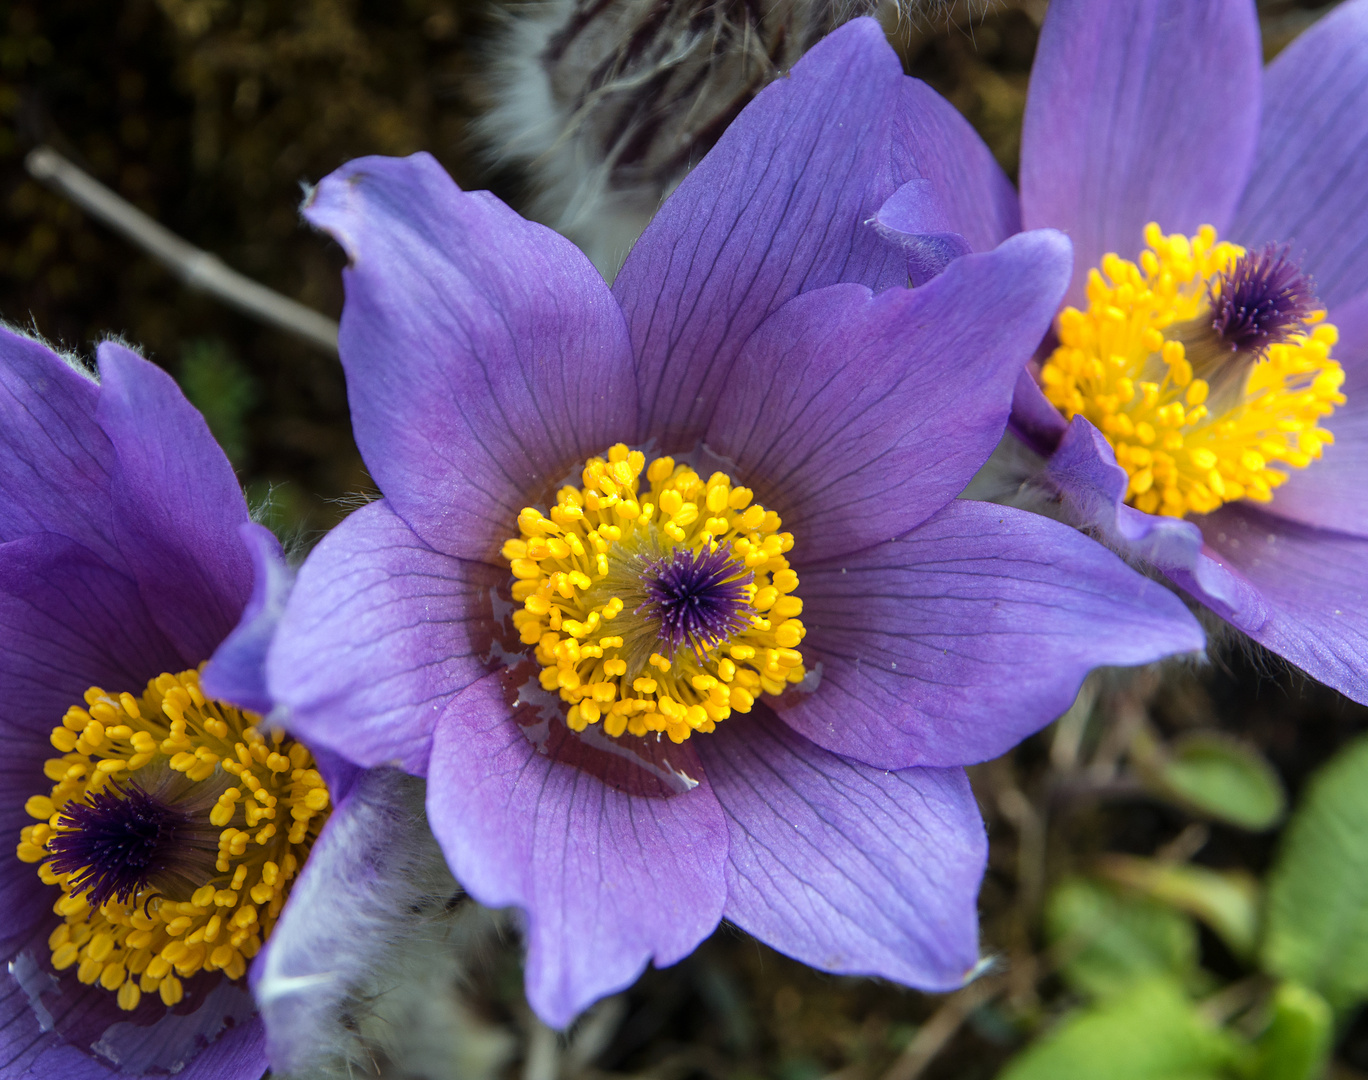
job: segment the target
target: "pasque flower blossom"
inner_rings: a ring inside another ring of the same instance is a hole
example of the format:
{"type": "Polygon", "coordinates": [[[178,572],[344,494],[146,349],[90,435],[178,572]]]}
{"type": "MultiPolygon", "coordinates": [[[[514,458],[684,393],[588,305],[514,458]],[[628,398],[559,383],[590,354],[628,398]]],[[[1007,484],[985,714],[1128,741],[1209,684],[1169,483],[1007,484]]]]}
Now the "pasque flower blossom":
{"type": "Polygon", "coordinates": [[[925,189],[943,131],[965,123],[902,72],[876,23],[861,19],[837,31],[753,102],[662,207],[609,289],[577,248],[483,192],[463,193],[430,157],[356,160],[319,183],[305,216],[337,238],[349,256],[340,342],[358,445],[384,497],[350,515],[307,559],[268,657],[268,684],[299,735],[367,766],[391,761],[427,778],[429,820],[456,876],[477,900],[526,913],[528,1001],[558,1027],[596,998],[630,983],[647,964],[679,961],[725,918],[788,954],[831,971],[877,974],[926,989],[958,986],[978,960],[975,899],[986,855],[982,825],[961,765],[996,755],[1065,709],[1088,669],[1201,649],[1202,634],[1179,600],[1073,529],[1014,509],[955,498],[1001,437],[1017,374],[1052,318],[1069,278],[1069,245],[1051,230],[1008,237],[1015,224],[1002,201],[969,183],[925,189]],[[903,227],[945,215],[944,203],[966,207],[979,253],[945,262],[937,242],[903,227]]]}
{"type": "MultiPolygon", "coordinates": [[[[7,986],[0,1015],[0,1076],[95,1078],[143,1074],[255,1080],[267,1067],[262,1034],[245,981],[246,968],[278,916],[330,806],[328,789],[305,746],[257,726],[266,707],[261,661],[290,579],[273,536],[253,523],[231,468],[204,423],[166,374],[118,343],[99,346],[99,380],[30,337],[0,327],[0,686],[4,707],[3,818],[10,838],[0,871],[7,986]]],[[[337,788],[357,770],[338,762],[324,767],[337,788]]]]}
{"type": "Polygon", "coordinates": [[[1157,568],[1211,611],[1326,684],[1368,703],[1368,506],[1360,481],[1368,461],[1368,159],[1368,2],[1351,0],[1326,16],[1262,69],[1256,9],[1248,0],[1055,0],[1044,23],[1023,128],[1020,208],[1025,228],[1058,227],[1070,235],[1077,256],[1070,288],[1036,383],[1023,378],[1013,417],[1014,431],[1049,460],[1037,482],[1062,504],[1063,514],[1129,556],[1157,568]]]}

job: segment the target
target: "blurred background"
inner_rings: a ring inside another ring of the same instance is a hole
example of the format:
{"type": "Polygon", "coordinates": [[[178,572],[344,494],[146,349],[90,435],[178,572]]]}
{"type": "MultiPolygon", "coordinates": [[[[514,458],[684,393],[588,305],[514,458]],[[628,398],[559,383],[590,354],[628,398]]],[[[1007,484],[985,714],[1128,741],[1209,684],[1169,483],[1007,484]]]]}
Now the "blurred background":
{"type": "MultiPolygon", "coordinates": [[[[1268,949],[1264,894],[1300,873],[1283,845],[1289,812],[1315,824],[1314,775],[1368,728],[1368,711],[1304,680],[1253,647],[1229,640],[1206,667],[1096,676],[1069,715],[1007,757],[972,770],[993,846],[981,904],[989,972],[961,993],[936,998],[870,980],[816,974],[725,927],[683,964],[647,976],[561,1039],[538,1027],[522,1003],[516,937],[495,931],[460,982],[472,1055],[449,1075],[555,1077],[615,1075],[787,1080],[1030,1077],[1298,1079],[1327,1073],[1338,1080],[1368,1077],[1368,969],[1351,990],[1320,988],[1334,1009],[1330,1020],[1288,993],[1268,949]],[[1163,1046],[1225,1032],[1237,1046],[1151,1063],[1107,1026],[1108,1018],[1156,1015],[1177,1002],[1177,1028],[1122,1022],[1163,1046]],[[1090,1022],[1073,1065],[1019,1055],[1081,1018],[1090,1022]],[[1309,1032],[1300,1043],[1268,1035],[1282,1022],[1309,1032]]],[[[487,188],[524,210],[538,189],[517,163],[497,164],[474,127],[491,106],[494,43],[523,9],[477,0],[8,0],[0,3],[0,316],[83,356],[104,336],[122,336],[174,375],[207,419],[267,522],[302,549],[338,521],[371,485],[350,436],[343,378],[335,357],[187,288],[175,275],[26,173],[23,158],[37,144],[51,146],[175,233],[271,288],[335,318],[341,310],[340,249],[300,223],[300,189],[356,155],[431,151],[464,188],[487,188]]],[[[1046,0],[883,13],[908,72],[926,80],[967,115],[1014,178],[1027,80],[1046,0]]],[[[1269,57],[1334,4],[1279,0],[1259,5],[1269,57]]],[[[444,1075],[389,1048],[350,1065],[353,1075],[444,1075]]],[[[1349,823],[1368,837],[1368,803],[1349,823]]]]}

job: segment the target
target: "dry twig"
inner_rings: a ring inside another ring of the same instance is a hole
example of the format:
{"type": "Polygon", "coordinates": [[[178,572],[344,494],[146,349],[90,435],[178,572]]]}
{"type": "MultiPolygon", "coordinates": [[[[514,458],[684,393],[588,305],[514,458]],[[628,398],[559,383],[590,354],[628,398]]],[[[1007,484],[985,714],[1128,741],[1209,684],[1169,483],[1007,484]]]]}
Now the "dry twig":
{"type": "Polygon", "coordinates": [[[66,197],[160,261],[192,287],[203,290],[248,315],[293,334],[335,355],[337,351],[338,326],[333,320],[238,273],[214,255],[188,243],[108,188],[53,149],[42,145],[29,152],[25,163],[28,171],[35,179],[66,197]]]}

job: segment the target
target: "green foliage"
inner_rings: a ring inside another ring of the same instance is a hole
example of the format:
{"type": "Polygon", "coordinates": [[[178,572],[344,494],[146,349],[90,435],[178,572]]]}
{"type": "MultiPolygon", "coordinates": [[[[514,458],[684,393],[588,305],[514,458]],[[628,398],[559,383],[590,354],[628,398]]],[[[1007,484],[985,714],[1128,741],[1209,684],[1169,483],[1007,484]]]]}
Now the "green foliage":
{"type": "Polygon", "coordinates": [[[1251,958],[1257,945],[1260,894],[1257,881],[1245,872],[1220,872],[1189,864],[1176,864],[1125,856],[1110,856],[1099,867],[1105,878],[1144,894],[1157,901],[1199,918],[1221,937],[1234,954],[1246,959],[1251,958]]]}
{"type": "MultiPolygon", "coordinates": [[[[1095,1002],[1070,1014],[1010,1063],[998,1080],[1317,1080],[1323,1076],[1334,1044],[1335,1018],[1368,999],[1368,737],[1351,744],[1319,772],[1289,824],[1267,883],[1264,917],[1259,923],[1259,885],[1248,875],[1120,855],[1106,856],[1096,867],[1108,884],[1079,879],[1066,881],[1053,891],[1046,909],[1046,928],[1060,972],[1071,987],[1095,1002]],[[1194,917],[1204,920],[1240,956],[1282,980],[1274,984],[1260,975],[1222,991],[1201,1008],[1191,998],[1205,976],[1198,964],[1194,917]],[[1229,1027],[1217,1028],[1204,1012],[1225,1017],[1229,1027]]],[[[1258,766],[1245,768],[1253,753],[1213,740],[1190,740],[1179,754],[1151,756],[1145,764],[1153,776],[1161,761],[1180,765],[1178,785],[1204,773],[1214,779],[1202,792],[1212,805],[1223,799],[1228,820],[1232,806],[1244,805],[1246,825],[1255,821],[1258,766]]],[[[1261,814],[1264,821],[1281,814],[1281,789],[1265,786],[1261,814]]]]}
{"type": "Polygon", "coordinates": [[[1331,1052],[1333,1036],[1333,1015],[1328,1003],[1319,995],[1304,986],[1288,982],[1278,987],[1271,1001],[1271,1018],[1268,1026],[1257,1042],[1249,1075],[1252,1080],[1310,1080],[1321,1075],[1331,1052]]]}
{"type": "Polygon", "coordinates": [[[1103,1000],[1095,1007],[1073,1013],[1061,1025],[1010,1062],[998,1080],[1223,1080],[1239,1058],[1239,1046],[1229,1035],[1204,1020],[1189,1001],[1181,985],[1172,978],[1158,977],[1135,984],[1126,992],[1103,1000]]]}
{"type": "Polygon", "coordinates": [[[1197,938],[1191,921],[1182,914],[1144,898],[1124,895],[1089,881],[1077,879],[1063,883],[1051,896],[1046,913],[1046,929],[1066,981],[1087,995],[1106,996],[1126,991],[1139,981],[1166,973],[1183,980],[1196,968],[1197,938]]]}
{"type": "Polygon", "coordinates": [[[1269,876],[1263,963],[1268,971],[1316,989],[1338,1011],[1368,999],[1368,739],[1360,739],[1341,752],[1313,778],[1306,796],[1283,836],[1278,859],[1269,876]]]}
{"type": "Polygon", "coordinates": [[[234,356],[226,343],[219,339],[201,339],[190,342],[186,347],[181,365],[179,382],[188,399],[204,416],[213,435],[235,467],[240,467],[245,458],[248,445],[246,415],[258,400],[257,385],[252,376],[234,356]]]}
{"type": "Polygon", "coordinates": [[[1277,824],[1285,813],[1285,794],[1277,774],[1261,755],[1243,743],[1215,733],[1193,734],[1177,742],[1168,754],[1149,763],[1143,774],[1154,792],[1206,816],[1247,829],[1261,831],[1277,824]]]}

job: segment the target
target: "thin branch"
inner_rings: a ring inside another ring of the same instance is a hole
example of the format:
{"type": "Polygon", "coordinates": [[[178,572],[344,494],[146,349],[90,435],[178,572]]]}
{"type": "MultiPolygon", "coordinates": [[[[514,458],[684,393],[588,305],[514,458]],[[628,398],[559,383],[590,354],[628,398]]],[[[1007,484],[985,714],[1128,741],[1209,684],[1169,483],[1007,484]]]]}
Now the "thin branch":
{"type": "Polygon", "coordinates": [[[1002,976],[990,976],[983,977],[951,995],[941,1006],[918,1030],[909,1044],[884,1074],[882,1080],[917,1080],[924,1070],[954,1036],[965,1021],[975,1010],[1002,992],[1007,982],[1002,976]]]}
{"type": "Polygon", "coordinates": [[[527,1036],[525,1056],[522,1073],[523,1080],[557,1080],[562,1071],[560,1037],[556,1032],[537,1018],[529,1009],[526,1019],[525,1028],[527,1036]]]}
{"type": "Polygon", "coordinates": [[[208,293],[248,315],[293,334],[335,355],[337,351],[338,327],[335,321],[238,273],[214,255],[192,246],[49,147],[40,145],[26,156],[26,170],[38,181],[65,196],[164,264],[190,286],[208,293]]]}

